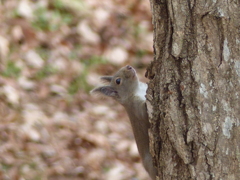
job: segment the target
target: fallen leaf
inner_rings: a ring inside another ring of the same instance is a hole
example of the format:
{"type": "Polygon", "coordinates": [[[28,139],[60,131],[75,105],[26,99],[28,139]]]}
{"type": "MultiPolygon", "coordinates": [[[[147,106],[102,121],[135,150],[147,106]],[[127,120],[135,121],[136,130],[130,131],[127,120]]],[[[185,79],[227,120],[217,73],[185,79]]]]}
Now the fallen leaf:
{"type": "Polygon", "coordinates": [[[108,61],[114,64],[118,65],[123,64],[127,61],[128,57],[128,53],[127,52],[124,48],[120,47],[114,47],[116,48],[109,49],[106,51],[104,56],[105,56],[107,60],[108,58],[108,61]]]}
{"type": "Polygon", "coordinates": [[[39,56],[41,55],[37,54],[34,50],[30,50],[26,53],[25,58],[26,62],[31,66],[35,68],[42,68],[44,64],[44,60],[39,56]]]}

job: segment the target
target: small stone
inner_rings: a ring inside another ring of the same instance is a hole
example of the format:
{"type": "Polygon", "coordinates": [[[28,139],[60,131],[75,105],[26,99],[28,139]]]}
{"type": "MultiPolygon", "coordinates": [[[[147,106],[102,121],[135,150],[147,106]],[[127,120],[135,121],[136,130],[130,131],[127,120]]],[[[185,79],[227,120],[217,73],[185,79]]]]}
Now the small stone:
{"type": "Polygon", "coordinates": [[[36,85],[35,82],[31,81],[24,76],[21,76],[18,80],[19,85],[24,89],[26,90],[30,90],[34,89],[36,85]]]}
{"type": "Polygon", "coordinates": [[[127,52],[124,48],[120,47],[116,47],[112,49],[109,49],[105,54],[105,56],[109,61],[110,62],[114,64],[119,65],[124,64],[128,58],[128,54],[127,52]]]}
{"type": "Polygon", "coordinates": [[[95,123],[95,128],[100,132],[103,134],[106,134],[108,131],[109,130],[108,127],[107,123],[104,121],[100,120],[95,123]]]}
{"type": "Polygon", "coordinates": [[[5,58],[7,55],[9,51],[9,41],[5,38],[1,36],[0,37],[0,56],[4,61],[5,59],[5,58]]]}
{"type": "Polygon", "coordinates": [[[16,41],[20,41],[24,36],[22,29],[20,26],[14,26],[12,30],[12,35],[14,40],[16,41]]]}
{"type": "Polygon", "coordinates": [[[82,37],[86,42],[93,44],[98,44],[100,42],[100,38],[99,35],[90,28],[86,21],[82,21],[78,24],[77,29],[77,31],[82,37]]]}
{"type": "Polygon", "coordinates": [[[58,112],[55,113],[53,119],[55,122],[63,122],[69,119],[69,117],[66,113],[58,111],[58,112]]]}
{"type": "Polygon", "coordinates": [[[108,171],[107,175],[106,180],[114,180],[112,179],[116,180],[120,180],[124,179],[125,170],[125,166],[124,168],[123,164],[118,163],[108,171]]]}
{"type": "Polygon", "coordinates": [[[3,88],[3,92],[6,96],[8,100],[11,104],[19,104],[20,96],[18,91],[13,87],[9,85],[5,85],[3,88]]]}
{"type": "Polygon", "coordinates": [[[36,51],[31,50],[27,52],[25,56],[25,59],[29,65],[35,68],[42,68],[44,64],[44,60],[39,56],[40,55],[35,52],[36,51]]]}
{"type": "Polygon", "coordinates": [[[31,5],[29,1],[30,0],[21,0],[18,6],[18,7],[17,11],[19,15],[24,17],[27,18],[32,18],[33,16],[33,11],[31,7],[31,5]]]}
{"type": "Polygon", "coordinates": [[[67,93],[67,91],[63,86],[55,84],[53,84],[53,86],[52,84],[50,88],[51,92],[61,95],[63,95],[67,93]]]}

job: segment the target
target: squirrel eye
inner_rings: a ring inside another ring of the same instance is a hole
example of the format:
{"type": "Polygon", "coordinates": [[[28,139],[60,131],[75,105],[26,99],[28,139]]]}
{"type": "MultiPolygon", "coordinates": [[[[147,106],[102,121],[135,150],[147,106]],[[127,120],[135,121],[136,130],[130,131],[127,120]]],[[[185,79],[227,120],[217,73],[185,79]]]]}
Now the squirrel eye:
{"type": "Polygon", "coordinates": [[[121,82],[121,78],[118,78],[115,80],[117,82],[115,83],[119,85],[121,82]]]}

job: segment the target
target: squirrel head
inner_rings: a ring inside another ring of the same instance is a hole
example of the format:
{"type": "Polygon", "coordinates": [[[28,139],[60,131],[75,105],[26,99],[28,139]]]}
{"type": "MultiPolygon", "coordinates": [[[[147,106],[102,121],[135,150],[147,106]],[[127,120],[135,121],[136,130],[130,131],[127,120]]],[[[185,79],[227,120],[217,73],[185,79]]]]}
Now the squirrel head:
{"type": "Polygon", "coordinates": [[[133,96],[137,90],[138,86],[138,78],[136,72],[134,68],[128,65],[126,66],[121,68],[115,75],[111,76],[104,76],[100,79],[107,83],[109,85],[97,87],[90,92],[96,94],[94,93],[100,94],[111,97],[120,103],[123,104],[127,102],[129,98],[133,96]]]}

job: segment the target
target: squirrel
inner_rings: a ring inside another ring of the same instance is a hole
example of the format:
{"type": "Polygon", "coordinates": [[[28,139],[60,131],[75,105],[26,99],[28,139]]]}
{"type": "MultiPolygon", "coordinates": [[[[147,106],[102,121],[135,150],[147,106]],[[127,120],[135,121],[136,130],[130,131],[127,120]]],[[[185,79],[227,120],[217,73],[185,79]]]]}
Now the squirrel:
{"type": "Polygon", "coordinates": [[[148,130],[150,125],[148,117],[145,94],[146,96],[147,85],[139,80],[136,72],[134,68],[128,65],[121,68],[115,75],[111,76],[104,76],[100,78],[105,82],[110,84],[109,85],[101,86],[94,89],[89,93],[95,94],[95,93],[104,95],[110,97],[114,99],[122,105],[123,105],[129,117],[133,131],[139,153],[143,163],[144,167],[152,179],[152,180],[156,180],[157,171],[153,164],[152,156],[151,156],[149,148],[149,139],[148,130]]]}

